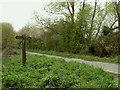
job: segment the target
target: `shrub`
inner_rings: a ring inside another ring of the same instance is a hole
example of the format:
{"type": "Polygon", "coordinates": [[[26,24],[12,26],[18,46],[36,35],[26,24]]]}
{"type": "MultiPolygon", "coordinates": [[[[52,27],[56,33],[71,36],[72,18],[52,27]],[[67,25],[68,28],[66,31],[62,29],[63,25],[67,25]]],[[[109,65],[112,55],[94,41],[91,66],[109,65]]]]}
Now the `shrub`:
{"type": "Polygon", "coordinates": [[[19,54],[18,50],[13,48],[7,48],[3,49],[3,54],[4,56],[17,55],[19,54]]]}
{"type": "Polygon", "coordinates": [[[100,37],[96,40],[92,41],[92,42],[89,48],[89,52],[93,54],[94,55],[102,57],[109,56],[117,56],[119,52],[118,51],[118,45],[119,47],[118,42],[118,33],[116,32],[103,36],[100,37]]]}

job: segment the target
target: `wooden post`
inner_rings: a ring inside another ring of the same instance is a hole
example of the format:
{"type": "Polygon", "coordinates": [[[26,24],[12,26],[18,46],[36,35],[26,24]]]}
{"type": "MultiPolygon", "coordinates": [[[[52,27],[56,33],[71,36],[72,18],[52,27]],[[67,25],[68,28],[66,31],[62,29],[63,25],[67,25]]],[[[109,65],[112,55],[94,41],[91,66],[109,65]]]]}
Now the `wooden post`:
{"type": "Polygon", "coordinates": [[[22,61],[23,65],[26,64],[26,35],[24,33],[22,36],[22,61]]]}
{"type": "Polygon", "coordinates": [[[17,36],[14,38],[18,39],[22,39],[22,62],[24,66],[26,63],[26,39],[28,39],[26,38],[31,39],[31,37],[28,37],[24,34],[21,36],[17,36]]]}

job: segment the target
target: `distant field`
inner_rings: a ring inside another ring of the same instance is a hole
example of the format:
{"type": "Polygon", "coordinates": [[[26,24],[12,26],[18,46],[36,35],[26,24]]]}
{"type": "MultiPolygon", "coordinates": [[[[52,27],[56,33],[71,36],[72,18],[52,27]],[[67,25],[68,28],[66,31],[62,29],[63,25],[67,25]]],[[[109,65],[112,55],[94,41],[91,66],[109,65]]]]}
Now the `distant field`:
{"type": "Polygon", "coordinates": [[[107,62],[116,63],[120,63],[120,59],[116,58],[111,58],[101,57],[103,58],[95,56],[82,55],[69,53],[63,52],[49,51],[33,50],[28,50],[28,51],[41,53],[46,54],[55,55],[65,57],[71,58],[75,58],[87,60],[92,61],[98,61],[107,62]]]}
{"type": "Polygon", "coordinates": [[[22,66],[21,61],[21,56],[19,55],[17,56],[7,57],[3,57],[3,69],[2,84],[3,88],[8,88],[12,87],[19,88],[114,88],[118,87],[118,82],[117,78],[99,68],[95,68],[91,66],[85,64],[81,64],[76,62],[66,62],[63,60],[62,59],[50,58],[42,56],[31,55],[27,55],[27,64],[24,66],[22,66]]]}

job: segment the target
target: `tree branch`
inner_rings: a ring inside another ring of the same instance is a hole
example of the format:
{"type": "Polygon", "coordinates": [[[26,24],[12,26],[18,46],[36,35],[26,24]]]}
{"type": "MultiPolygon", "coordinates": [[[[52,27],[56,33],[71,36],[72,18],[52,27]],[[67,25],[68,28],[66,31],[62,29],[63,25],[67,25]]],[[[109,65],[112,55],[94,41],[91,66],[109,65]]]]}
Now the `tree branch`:
{"type": "Polygon", "coordinates": [[[95,0],[95,2],[93,14],[91,23],[90,32],[90,38],[91,40],[91,36],[93,27],[94,18],[96,13],[97,1],[98,0],[95,0]]]}
{"type": "Polygon", "coordinates": [[[118,20],[116,19],[110,27],[111,29],[114,25],[118,20]]]}

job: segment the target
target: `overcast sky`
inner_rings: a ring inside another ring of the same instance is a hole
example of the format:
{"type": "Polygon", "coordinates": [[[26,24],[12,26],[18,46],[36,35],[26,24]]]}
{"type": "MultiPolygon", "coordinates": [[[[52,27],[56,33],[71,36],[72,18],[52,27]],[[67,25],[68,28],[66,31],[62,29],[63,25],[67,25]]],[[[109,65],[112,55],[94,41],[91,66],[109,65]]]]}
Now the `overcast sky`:
{"type": "MultiPolygon", "coordinates": [[[[33,16],[33,12],[36,11],[37,11],[39,15],[42,15],[40,16],[44,17],[48,16],[46,12],[45,13],[44,8],[46,4],[47,3],[51,1],[56,1],[54,0],[1,0],[0,3],[0,22],[7,22],[11,23],[16,31],[20,30],[23,26],[29,22],[29,21],[33,16]]],[[[101,0],[99,1],[103,1],[105,0],[101,0]]]]}
{"type": "Polygon", "coordinates": [[[36,11],[41,15],[43,16],[47,16],[47,12],[46,14],[44,10],[45,2],[5,2],[3,3],[2,4],[2,16],[0,20],[0,21],[4,22],[8,22],[12,24],[15,30],[17,30],[17,31],[23,26],[27,23],[29,22],[27,21],[31,20],[29,19],[33,17],[33,12],[36,11]]]}

